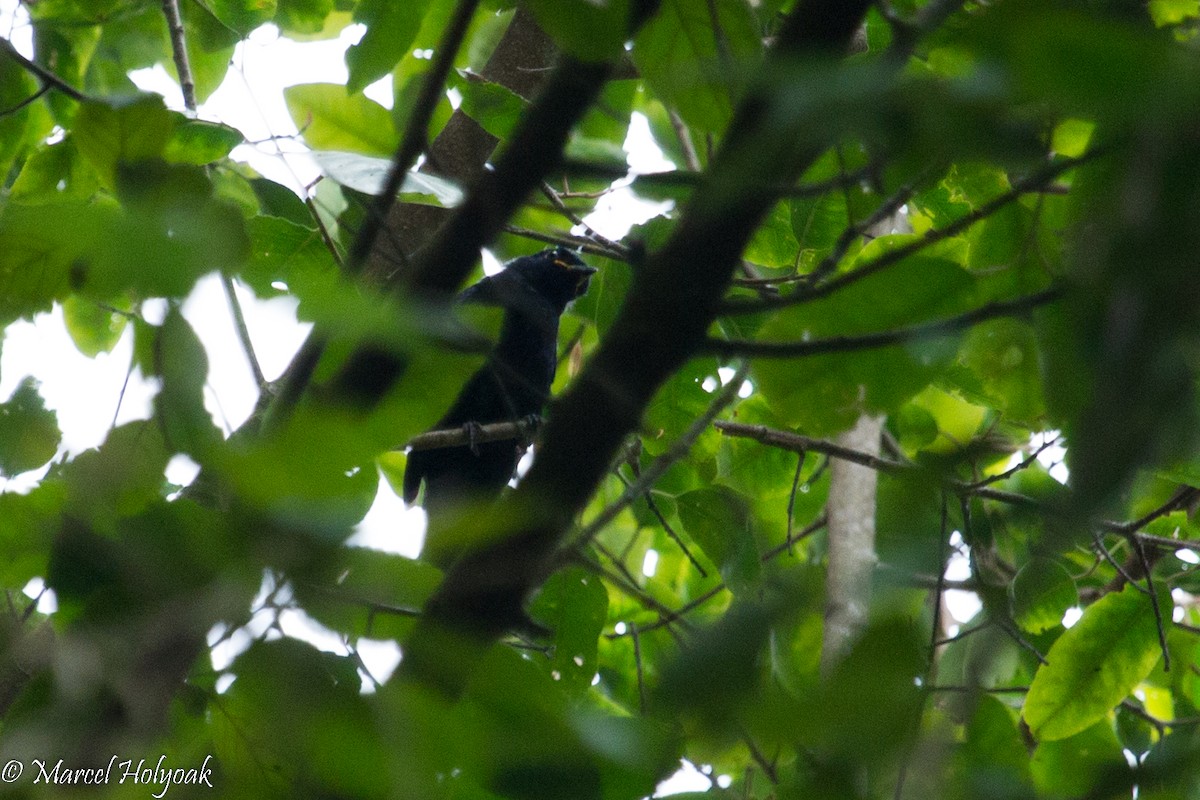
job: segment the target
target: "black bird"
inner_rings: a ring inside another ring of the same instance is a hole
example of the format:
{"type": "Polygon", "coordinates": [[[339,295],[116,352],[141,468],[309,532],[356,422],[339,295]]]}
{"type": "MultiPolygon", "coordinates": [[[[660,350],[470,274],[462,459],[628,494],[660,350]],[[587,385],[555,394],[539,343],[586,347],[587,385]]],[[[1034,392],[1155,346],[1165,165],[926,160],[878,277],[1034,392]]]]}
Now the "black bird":
{"type": "MultiPolygon", "coordinates": [[[[500,335],[485,364],[470,378],[447,413],[434,428],[443,429],[525,419],[541,413],[548,399],[557,364],[557,341],[560,316],[571,301],[585,293],[594,269],[585,265],[575,254],[561,247],[509,261],[503,271],[478,282],[461,293],[459,302],[498,306],[505,309],[500,335]]],[[[422,481],[425,485],[424,507],[433,516],[454,505],[485,502],[496,497],[512,478],[523,447],[514,439],[410,452],[403,483],[404,501],[411,503],[417,496],[422,481]]]]}

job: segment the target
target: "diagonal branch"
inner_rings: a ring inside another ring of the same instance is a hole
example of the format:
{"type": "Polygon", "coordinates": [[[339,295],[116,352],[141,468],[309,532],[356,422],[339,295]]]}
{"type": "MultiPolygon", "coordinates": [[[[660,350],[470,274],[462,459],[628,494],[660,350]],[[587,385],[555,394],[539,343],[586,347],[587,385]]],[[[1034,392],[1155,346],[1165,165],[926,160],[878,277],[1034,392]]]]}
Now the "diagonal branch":
{"type": "Polygon", "coordinates": [[[93,100],[89,96],[72,86],[54,73],[22,55],[7,39],[0,37],[0,51],[12,59],[25,70],[37,77],[44,87],[50,87],[77,102],[87,102],[93,100]]]}
{"type": "Polygon", "coordinates": [[[944,337],[967,329],[982,322],[1002,317],[1023,316],[1033,309],[1053,302],[1061,298],[1062,290],[1057,286],[1038,293],[1008,300],[993,302],[958,316],[881,332],[823,338],[808,341],[788,342],[707,339],[702,346],[705,351],[720,356],[733,356],[767,358],[796,358],[824,354],[865,350],[944,337]]]}
{"type": "Polygon", "coordinates": [[[931,230],[908,244],[886,252],[862,264],[852,271],[840,273],[826,281],[812,286],[802,287],[786,296],[748,301],[729,300],[725,302],[721,312],[728,314],[755,313],[801,304],[827,296],[880,271],[884,270],[933,245],[958,234],[999,211],[1029,192],[1040,189],[1062,174],[1104,154],[1104,149],[1096,149],[1075,158],[1065,158],[1049,163],[1025,178],[1014,183],[1011,189],[942,228],[931,230]]]}

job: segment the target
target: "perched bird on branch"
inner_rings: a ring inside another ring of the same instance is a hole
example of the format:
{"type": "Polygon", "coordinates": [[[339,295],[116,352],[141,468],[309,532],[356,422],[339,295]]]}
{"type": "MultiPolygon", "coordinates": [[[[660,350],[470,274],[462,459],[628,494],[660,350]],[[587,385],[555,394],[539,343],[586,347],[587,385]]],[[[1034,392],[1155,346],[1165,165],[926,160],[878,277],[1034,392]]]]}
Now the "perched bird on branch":
{"type": "MultiPolygon", "coordinates": [[[[541,413],[548,399],[557,364],[557,341],[560,316],[571,301],[585,293],[594,270],[583,263],[575,254],[561,247],[510,261],[503,271],[481,280],[461,293],[460,302],[497,306],[505,310],[499,338],[483,366],[469,379],[452,406],[434,428],[447,429],[509,421],[523,421],[541,413]]],[[[403,483],[403,499],[412,504],[424,483],[424,506],[432,517],[453,506],[493,500],[511,480],[524,446],[517,439],[511,439],[410,452],[403,483]]],[[[427,543],[426,552],[435,563],[440,560],[427,543]]]]}

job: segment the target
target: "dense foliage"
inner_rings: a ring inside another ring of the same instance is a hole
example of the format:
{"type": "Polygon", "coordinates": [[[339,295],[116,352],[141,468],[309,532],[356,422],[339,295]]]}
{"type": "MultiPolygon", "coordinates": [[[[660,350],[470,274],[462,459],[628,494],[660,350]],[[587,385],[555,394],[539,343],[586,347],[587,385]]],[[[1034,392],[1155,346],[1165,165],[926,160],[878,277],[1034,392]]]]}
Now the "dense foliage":
{"type": "MultiPolygon", "coordinates": [[[[32,54],[0,42],[0,324],[61,307],[75,346],[92,357],[133,336],[134,369],[159,385],[151,419],[115,427],[98,450],[60,456],[58,422],[30,379],[0,405],[0,475],[44,472],[31,491],[0,493],[0,580],[9,598],[0,628],[0,759],[26,768],[6,791],[57,797],[34,764],[103,768],[114,757],[193,768],[211,754],[212,786],[171,786],[169,796],[642,798],[687,759],[713,778],[706,796],[736,798],[1200,798],[1200,609],[1196,608],[1200,322],[1200,4],[1195,0],[798,0],[527,0],[357,0],[42,0],[30,3],[32,54]],[[495,332],[495,317],[446,314],[448,297],[477,273],[480,246],[506,260],[550,243],[578,246],[599,274],[562,322],[557,392],[527,480],[496,508],[472,510],[452,525],[479,554],[450,569],[344,544],[385,479],[400,486],[405,444],[437,420],[479,362],[479,332],[495,332]],[[268,22],[293,39],[331,38],[353,23],[366,31],[346,55],[350,81],[290,87],[286,104],[328,177],[304,199],[229,157],[244,135],[135,90],[129,71],[164,64],[194,109],[225,79],[236,44],[268,22]],[[178,305],[213,270],[264,298],[289,295],[316,332],[236,435],[219,429],[204,403],[208,355],[178,305]],[[832,458],[877,470],[875,572],[867,620],[844,659],[821,667],[832,458]],[[617,180],[672,209],[611,242],[581,223],[617,180]],[[630,176],[622,149],[633,114],[643,114],[675,171],[630,176]],[[350,655],[329,652],[250,621],[301,611],[343,638],[350,655]],[[395,677],[375,683],[355,655],[362,640],[398,641],[407,655],[395,677]],[[846,450],[833,440],[864,414],[886,417],[881,456],[846,450]],[[192,488],[167,485],[163,469],[179,453],[203,467],[192,488]],[[947,591],[974,595],[982,610],[959,626],[946,609],[947,591]],[[20,591],[38,577],[55,593],[57,610],[45,615],[20,591]],[[386,74],[395,84],[391,111],[361,93],[386,74]],[[246,642],[227,670],[214,670],[210,647],[246,642]]],[[[150,793],[115,770],[95,792],[124,797],[150,793]]]]}

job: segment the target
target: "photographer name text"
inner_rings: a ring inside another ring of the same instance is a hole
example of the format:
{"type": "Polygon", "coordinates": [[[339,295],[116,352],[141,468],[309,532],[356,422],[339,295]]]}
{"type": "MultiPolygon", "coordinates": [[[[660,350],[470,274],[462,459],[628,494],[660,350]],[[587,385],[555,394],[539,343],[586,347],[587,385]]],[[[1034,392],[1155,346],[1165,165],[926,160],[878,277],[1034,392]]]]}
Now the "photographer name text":
{"type": "Polygon", "coordinates": [[[14,759],[6,763],[0,771],[0,781],[13,784],[26,774],[26,766],[34,784],[73,785],[91,785],[130,784],[147,786],[156,800],[162,800],[172,785],[200,785],[212,788],[211,754],[205,757],[203,763],[196,767],[179,767],[168,764],[165,753],[154,762],[144,758],[136,761],[113,755],[105,767],[69,767],[62,758],[54,762],[34,758],[27,763],[14,759]]]}

